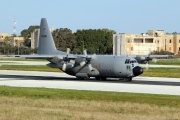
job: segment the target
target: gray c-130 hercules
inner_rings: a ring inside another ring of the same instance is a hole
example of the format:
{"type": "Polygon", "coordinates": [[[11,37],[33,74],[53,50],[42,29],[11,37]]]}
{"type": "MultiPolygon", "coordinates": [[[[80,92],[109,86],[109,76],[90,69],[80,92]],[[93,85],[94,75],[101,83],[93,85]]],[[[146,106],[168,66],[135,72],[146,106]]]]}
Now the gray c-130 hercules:
{"type": "Polygon", "coordinates": [[[15,57],[20,57],[38,59],[47,59],[50,63],[46,65],[53,68],[58,68],[66,73],[70,75],[76,76],[78,78],[83,79],[87,79],[91,77],[95,77],[98,80],[106,80],[106,78],[123,78],[127,81],[132,81],[132,78],[139,75],[143,73],[143,69],[139,66],[138,62],[132,57],[124,56],[104,55],[87,55],[87,53],[85,49],[84,51],[84,55],[78,55],[70,54],[70,49],[67,49],[67,52],[59,51],[56,48],[50,31],[47,22],[46,18],[42,18],[41,20],[40,27],[40,33],[38,50],[38,54],[30,55],[15,55],[15,57]]]}

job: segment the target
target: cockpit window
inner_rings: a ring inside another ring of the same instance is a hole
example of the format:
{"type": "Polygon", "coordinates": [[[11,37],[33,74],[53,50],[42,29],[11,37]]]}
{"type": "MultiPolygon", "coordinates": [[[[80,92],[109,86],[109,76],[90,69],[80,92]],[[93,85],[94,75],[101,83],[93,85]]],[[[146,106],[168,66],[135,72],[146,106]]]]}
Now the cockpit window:
{"type": "Polygon", "coordinates": [[[129,64],[130,63],[130,59],[126,59],[125,64],[129,64]]]}
{"type": "Polygon", "coordinates": [[[125,62],[125,64],[133,63],[137,63],[137,61],[135,60],[126,59],[125,62]]]}
{"type": "Polygon", "coordinates": [[[137,63],[137,61],[135,60],[131,60],[130,63],[137,63]]]}

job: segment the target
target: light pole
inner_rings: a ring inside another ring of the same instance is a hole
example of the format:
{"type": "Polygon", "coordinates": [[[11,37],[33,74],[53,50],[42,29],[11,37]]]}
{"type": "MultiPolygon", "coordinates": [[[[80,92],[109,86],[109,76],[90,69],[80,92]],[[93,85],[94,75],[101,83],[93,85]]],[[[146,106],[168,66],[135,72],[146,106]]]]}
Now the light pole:
{"type": "Polygon", "coordinates": [[[18,42],[18,56],[19,54],[19,40],[18,42]]]}

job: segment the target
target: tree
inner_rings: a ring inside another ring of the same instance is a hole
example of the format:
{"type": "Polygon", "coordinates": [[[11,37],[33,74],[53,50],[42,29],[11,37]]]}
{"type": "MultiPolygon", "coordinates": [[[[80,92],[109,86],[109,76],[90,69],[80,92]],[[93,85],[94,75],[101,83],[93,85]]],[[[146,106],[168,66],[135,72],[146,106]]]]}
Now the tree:
{"type": "Polygon", "coordinates": [[[25,38],[28,38],[29,33],[28,30],[29,29],[25,29],[21,31],[21,36],[25,38]]]}
{"type": "Polygon", "coordinates": [[[104,29],[90,29],[88,30],[77,30],[76,35],[77,47],[82,50],[84,45],[84,48],[86,48],[88,53],[92,53],[95,52],[99,54],[112,54],[112,48],[113,44],[112,43],[113,39],[112,35],[116,33],[114,30],[104,29]]]}
{"type": "Polygon", "coordinates": [[[61,50],[66,51],[67,48],[70,48],[72,52],[74,50],[76,43],[75,36],[70,29],[66,28],[59,28],[61,29],[56,29],[52,34],[55,44],[57,49],[61,50]]]}
{"type": "Polygon", "coordinates": [[[164,55],[174,55],[174,53],[167,51],[163,50],[159,50],[161,51],[155,51],[151,52],[151,54],[164,55]]]}
{"type": "Polygon", "coordinates": [[[39,29],[41,27],[37,25],[35,26],[31,26],[27,29],[22,30],[21,32],[21,36],[25,38],[26,40],[26,38],[30,38],[31,36],[31,31],[32,33],[35,29],[39,29]]]}
{"type": "Polygon", "coordinates": [[[4,40],[5,44],[5,45],[10,44],[12,40],[12,36],[6,36],[4,40]]]}
{"type": "Polygon", "coordinates": [[[23,44],[25,45],[23,46],[30,47],[31,47],[31,40],[29,39],[25,39],[23,44]]]}

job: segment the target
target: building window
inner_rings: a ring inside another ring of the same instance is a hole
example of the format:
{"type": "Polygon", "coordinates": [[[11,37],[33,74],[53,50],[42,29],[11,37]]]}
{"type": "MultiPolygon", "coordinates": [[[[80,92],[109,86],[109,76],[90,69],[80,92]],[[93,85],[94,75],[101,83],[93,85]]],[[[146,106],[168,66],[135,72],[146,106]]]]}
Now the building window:
{"type": "Polygon", "coordinates": [[[171,47],[169,47],[169,51],[171,51],[171,47]]]}
{"type": "Polygon", "coordinates": [[[128,43],[130,43],[130,39],[128,39],[128,43]]]}
{"type": "Polygon", "coordinates": [[[159,47],[157,47],[157,51],[159,51],[159,47]]]}
{"type": "Polygon", "coordinates": [[[169,42],[171,43],[171,38],[169,42]]]}
{"type": "Polygon", "coordinates": [[[180,48],[179,46],[179,50],[180,52],[180,48]]]}
{"type": "Polygon", "coordinates": [[[131,47],[131,51],[133,51],[133,47],[131,47]]]}
{"type": "Polygon", "coordinates": [[[180,39],[179,42],[180,44],[180,39]]]}

